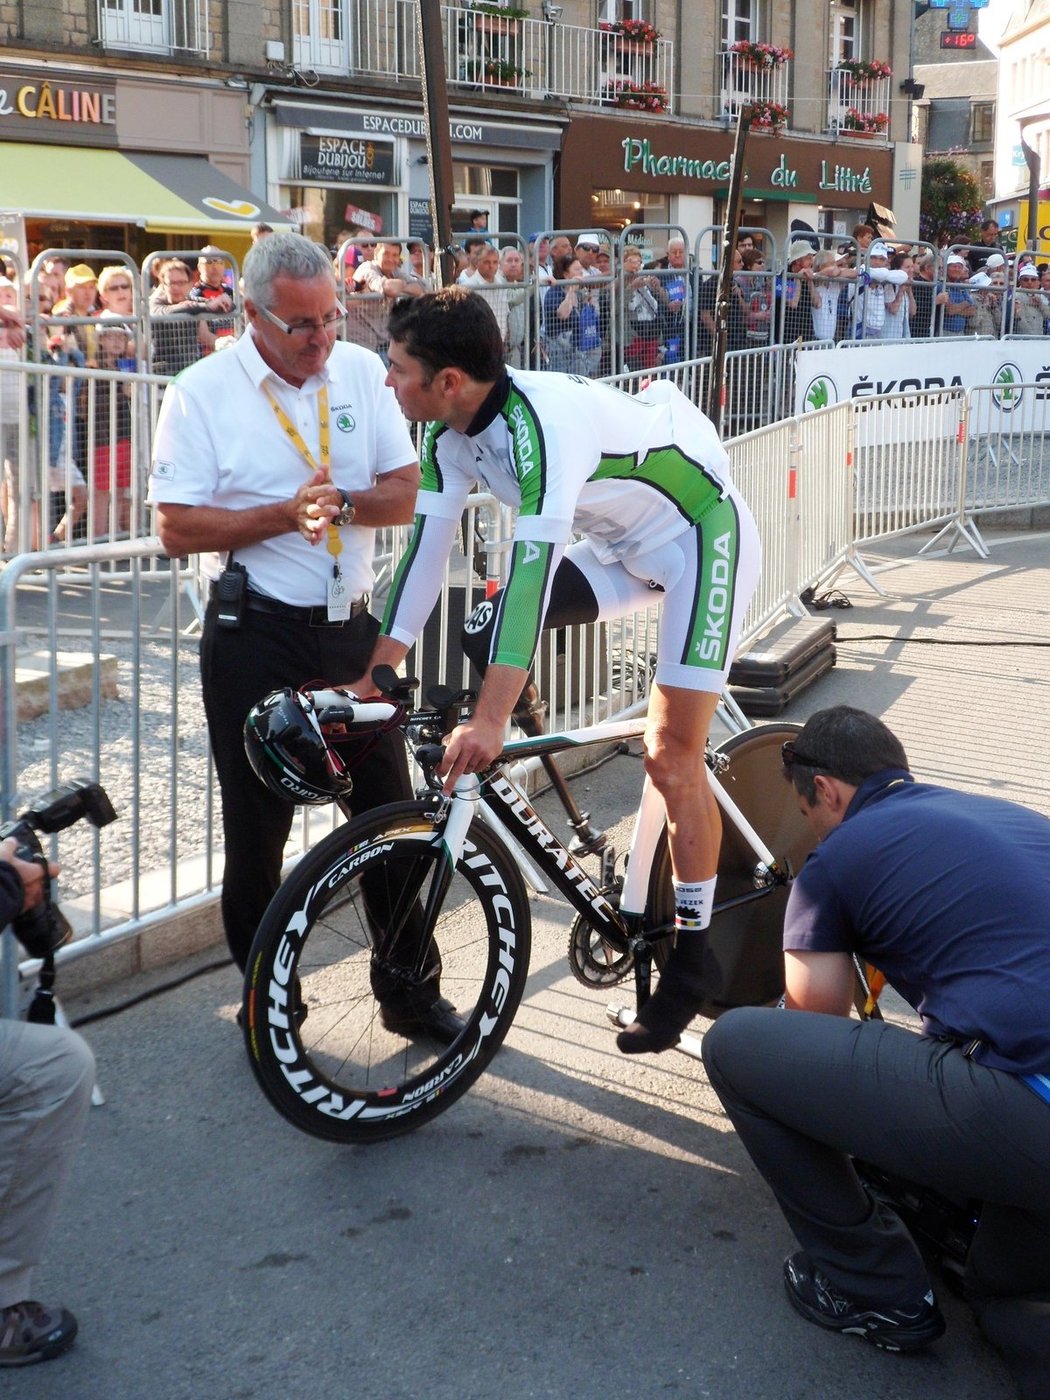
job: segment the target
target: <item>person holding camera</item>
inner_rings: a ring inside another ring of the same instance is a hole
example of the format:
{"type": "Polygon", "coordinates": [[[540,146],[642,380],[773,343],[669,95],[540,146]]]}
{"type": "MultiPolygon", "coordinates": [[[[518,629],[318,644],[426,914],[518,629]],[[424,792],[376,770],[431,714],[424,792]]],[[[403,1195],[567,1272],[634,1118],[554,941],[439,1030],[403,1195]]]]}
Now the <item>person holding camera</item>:
{"type": "MultiPolygon", "coordinates": [[[[272,234],[251,248],[244,261],[244,308],[250,326],[230,350],[192,365],[167,390],[156,430],[150,496],[157,507],[157,532],[171,557],[199,554],[212,583],[201,640],[201,673],[205,712],[221,791],[225,857],[221,902],[226,937],[236,965],[245,970],[258,924],[278,887],[294,807],[259,783],[244,752],[243,727],[250,708],[270,692],[363,673],[380,626],[369,610],[376,527],[410,523],[420,475],[411,439],[376,353],[337,338],[345,315],[327,250],[296,233],[272,234]]],[[[373,984],[387,1028],[451,1043],[463,1026],[439,991],[440,959],[435,955],[421,968],[404,968],[394,958],[373,960],[373,984]]],[[[354,764],[353,815],[412,796],[401,737],[387,734],[354,764]]]]}
{"type": "MultiPolygon", "coordinates": [[[[30,1298],[32,1274],[54,1224],[61,1199],[83,1131],[94,1082],[94,1058],[84,1039],[68,1028],[0,1018],[0,1367],[20,1366],[56,1357],[72,1344],[77,1333],[77,1319],[63,1307],[43,1304],[30,1298]]],[[[39,864],[18,858],[16,838],[0,841],[0,931],[20,915],[39,906],[45,897],[44,871],[39,864]]]]}

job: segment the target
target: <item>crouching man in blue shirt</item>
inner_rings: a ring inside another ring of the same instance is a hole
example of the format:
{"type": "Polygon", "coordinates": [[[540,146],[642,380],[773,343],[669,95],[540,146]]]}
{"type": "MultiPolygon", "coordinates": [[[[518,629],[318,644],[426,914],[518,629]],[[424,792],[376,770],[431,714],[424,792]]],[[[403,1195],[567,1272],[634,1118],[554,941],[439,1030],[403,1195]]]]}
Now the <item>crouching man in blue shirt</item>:
{"type": "Polygon", "coordinates": [[[1050,1388],[1050,820],[1017,805],[915,782],[901,744],[884,723],[843,705],[816,713],[783,752],[785,772],[820,843],[792,887],[785,918],[786,1011],[747,1008],[726,1012],[704,1038],[704,1060],[712,1083],[759,1171],[771,1187],[802,1249],[785,1262],[788,1299],[802,1316],[826,1329],[857,1334],[885,1349],[911,1352],[937,1339],[945,1329],[919,1249],[898,1215],[866,1191],[853,1166],[854,1156],[953,1198],[984,1203],[967,1263],[967,1292],[983,1331],[1003,1354],[1023,1400],[1049,1400],[1050,1388]],[[921,1034],[878,1020],[850,1020],[853,953],[876,967],[921,1016],[921,1034]]]}

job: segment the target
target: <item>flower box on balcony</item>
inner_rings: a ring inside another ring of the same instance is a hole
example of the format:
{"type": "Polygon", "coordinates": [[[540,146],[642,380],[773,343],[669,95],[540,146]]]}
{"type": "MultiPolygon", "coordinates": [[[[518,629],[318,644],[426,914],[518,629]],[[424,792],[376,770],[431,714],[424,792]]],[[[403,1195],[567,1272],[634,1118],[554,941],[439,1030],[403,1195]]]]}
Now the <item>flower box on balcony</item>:
{"type": "Polygon", "coordinates": [[[648,53],[661,35],[652,24],[643,20],[626,19],[615,22],[602,22],[598,25],[600,31],[613,37],[617,48],[623,51],[637,53],[648,53]]]}
{"type": "Polygon", "coordinates": [[[837,71],[845,75],[846,80],[858,85],[862,85],[892,76],[892,69],[889,64],[879,60],[864,61],[860,60],[843,60],[837,66],[837,71]]]}
{"type": "Polygon", "coordinates": [[[787,122],[789,114],[786,105],[774,102],[759,102],[751,104],[749,130],[753,132],[776,135],[780,134],[787,122]]]}
{"type": "Polygon", "coordinates": [[[790,48],[776,46],[762,42],[756,42],[748,40],[740,40],[730,46],[729,52],[738,55],[745,64],[756,69],[778,67],[789,61],[795,56],[790,48]]]}
{"type": "Polygon", "coordinates": [[[473,16],[475,28],[480,32],[501,34],[516,33],[520,32],[520,21],[528,16],[528,11],[524,9],[480,3],[469,7],[469,13],[473,16]]]}
{"type": "Polygon", "coordinates": [[[662,85],[650,82],[637,83],[630,79],[617,79],[606,85],[602,95],[604,101],[621,108],[658,113],[666,112],[668,105],[668,96],[666,90],[662,85]]]}
{"type": "Polygon", "coordinates": [[[850,137],[872,138],[886,129],[889,123],[888,113],[864,113],[854,108],[850,108],[842,119],[840,130],[850,137]]]}

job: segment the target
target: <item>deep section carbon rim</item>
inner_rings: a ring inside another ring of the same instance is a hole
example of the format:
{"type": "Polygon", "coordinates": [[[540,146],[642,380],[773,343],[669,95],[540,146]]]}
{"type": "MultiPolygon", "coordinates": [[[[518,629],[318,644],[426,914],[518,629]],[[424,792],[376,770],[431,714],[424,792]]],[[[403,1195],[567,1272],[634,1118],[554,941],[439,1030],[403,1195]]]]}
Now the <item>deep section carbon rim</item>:
{"type": "Polygon", "coordinates": [[[299,864],[270,906],[257,934],[246,981],[246,1033],[253,1069],[272,1103],[297,1126],[318,1136],[348,1143],[376,1141],[410,1130],[444,1110],[478,1078],[506,1034],[524,989],[530,945],[530,914],[521,878],[506,852],[475,822],[460,866],[450,876],[447,853],[431,821],[416,804],[402,804],[334,831],[299,864]],[[391,995],[391,973],[409,967],[414,981],[433,969],[432,943],[422,936],[422,907],[449,880],[434,927],[441,962],[440,988],[467,1026],[453,1046],[442,1045],[423,1032],[385,1029],[374,990],[380,978],[385,999],[391,995]]]}

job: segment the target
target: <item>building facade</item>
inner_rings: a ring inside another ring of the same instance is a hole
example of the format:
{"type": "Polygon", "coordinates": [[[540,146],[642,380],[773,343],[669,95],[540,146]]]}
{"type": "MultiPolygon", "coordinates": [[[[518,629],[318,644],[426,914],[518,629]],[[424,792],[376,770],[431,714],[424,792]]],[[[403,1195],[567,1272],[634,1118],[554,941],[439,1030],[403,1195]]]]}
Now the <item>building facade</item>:
{"type": "MultiPolygon", "coordinates": [[[[522,235],[538,229],[680,225],[693,238],[722,219],[736,116],[746,104],[752,112],[745,222],[787,240],[793,225],[844,233],[874,205],[895,209],[901,236],[916,234],[920,154],[909,142],[911,101],[899,88],[909,73],[911,6],[894,0],[730,0],[698,5],[679,0],[539,0],[527,6],[464,1],[441,7],[456,195],[455,228],[465,230],[471,211],[482,210],[491,231],[522,235]]],[[[133,257],[206,233],[240,254],[255,219],[295,226],[334,247],[345,229],[430,238],[429,175],[415,0],[0,0],[0,21],[9,36],[0,64],[5,234],[21,238],[29,257],[43,245],[121,249],[133,257]]]]}
{"type": "Polygon", "coordinates": [[[1010,20],[1000,40],[1000,53],[995,152],[995,210],[1001,226],[1017,229],[1018,246],[1024,246],[1029,239],[1028,220],[1029,171],[1022,145],[1022,138],[1038,154],[1040,171],[1037,222],[1038,247],[1042,256],[1050,255],[1050,0],[1029,0],[1014,7],[1010,20]]]}

